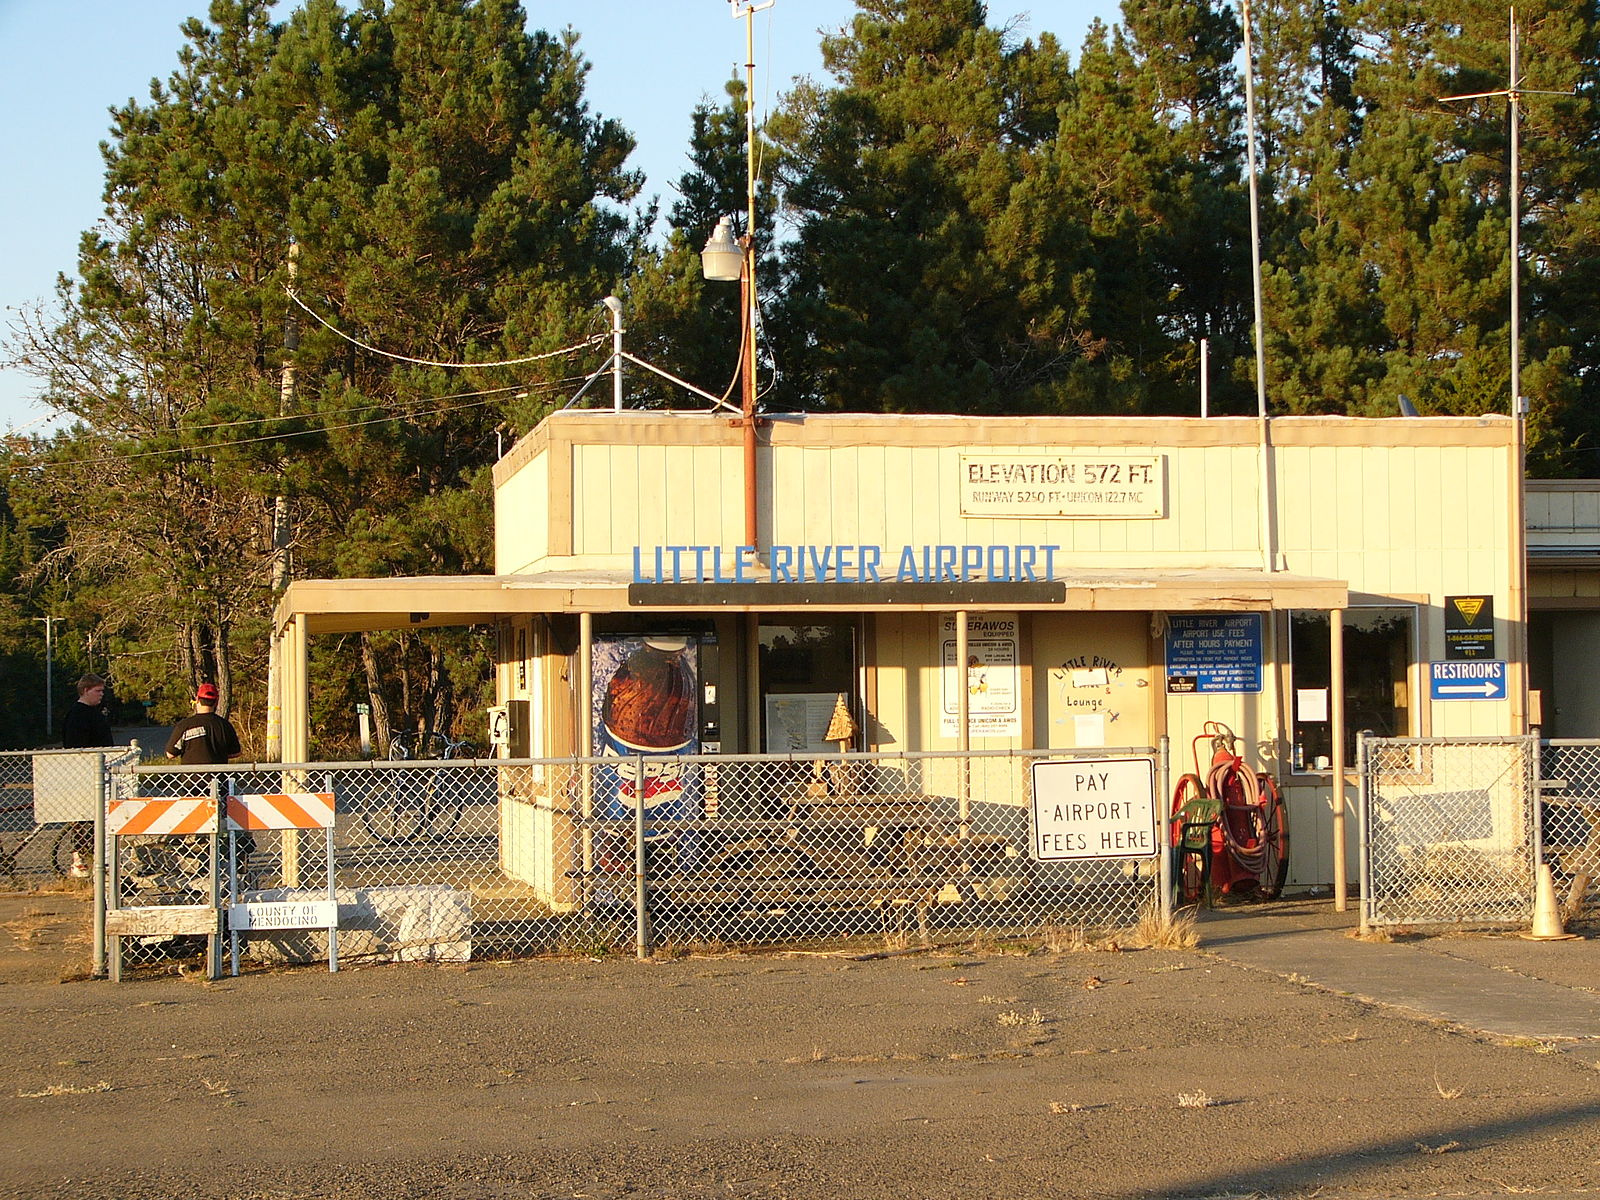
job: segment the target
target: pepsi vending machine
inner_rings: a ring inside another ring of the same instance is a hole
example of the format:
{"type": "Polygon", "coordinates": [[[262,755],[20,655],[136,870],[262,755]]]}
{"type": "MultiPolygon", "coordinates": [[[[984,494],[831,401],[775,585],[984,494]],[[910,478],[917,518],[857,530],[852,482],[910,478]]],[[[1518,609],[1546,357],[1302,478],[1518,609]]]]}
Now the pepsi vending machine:
{"type": "MultiPolygon", "coordinates": [[[[648,847],[671,848],[680,868],[689,866],[697,856],[699,840],[691,830],[673,829],[673,823],[698,820],[704,813],[704,786],[700,766],[681,760],[701,753],[701,640],[695,635],[605,635],[594,639],[591,714],[595,755],[616,761],[596,769],[593,814],[600,819],[633,822],[636,809],[643,805],[648,847]]],[[[631,829],[600,838],[599,866],[604,870],[632,870],[631,829]]]]}

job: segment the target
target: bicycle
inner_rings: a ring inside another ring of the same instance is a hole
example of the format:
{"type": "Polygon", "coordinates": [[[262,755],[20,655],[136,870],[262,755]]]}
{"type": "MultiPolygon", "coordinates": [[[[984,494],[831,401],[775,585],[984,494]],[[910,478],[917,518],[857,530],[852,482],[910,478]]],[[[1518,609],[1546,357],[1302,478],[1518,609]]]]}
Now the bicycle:
{"type": "MultiPolygon", "coordinates": [[[[69,875],[77,848],[77,839],[73,822],[46,822],[35,826],[21,837],[13,849],[8,849],[0,842],[0,876],[13,876],[17,874],[17,861],[32,843],[48,832],[57,832],[48,858],[57,876],[65,878],[69,875]]],[[[32,804],[4,808],[2,812],[32,812],[32,804]]]]}
{"type": "MultiPolygon", "coordinates": [[[[467,799],[460,789],[449,785],[448,771],[402,771],[393,769],[378,771],[373,794],[358,812],[366,829],[374,839],[386,845],[400,845],[424,839],[446,838],[460,821],[467,799]]],[[[388,758],[393,761],[433,761],[479,757],[476,745],[467,739],[455,739],[440,731],[400,732],[391,739],[388,758]]]]}

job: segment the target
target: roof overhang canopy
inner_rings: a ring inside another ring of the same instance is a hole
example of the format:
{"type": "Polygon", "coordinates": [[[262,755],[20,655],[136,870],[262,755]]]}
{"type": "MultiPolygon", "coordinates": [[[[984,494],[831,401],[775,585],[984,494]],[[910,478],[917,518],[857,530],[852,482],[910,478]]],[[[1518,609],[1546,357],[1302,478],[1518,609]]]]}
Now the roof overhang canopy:
{"type": "Polygon", "coordinates": [[[1333,610],[1348,605],[1348,584],[1341,580],[1235,568],[1116,569],[1071,570],[1054,580],[1009,583],[899,582],[850,583],[636,584],[626,572],[576,570],[515,575],[303,580],[292,582],[276,609],[279,629],[303,616],[307,633],[344,633],[386,629],[479,624],[524,614],[639,612],[715,613],[807,610],[823,612],[952,611],[1264,611],[1274,609],[1333,610]]]}

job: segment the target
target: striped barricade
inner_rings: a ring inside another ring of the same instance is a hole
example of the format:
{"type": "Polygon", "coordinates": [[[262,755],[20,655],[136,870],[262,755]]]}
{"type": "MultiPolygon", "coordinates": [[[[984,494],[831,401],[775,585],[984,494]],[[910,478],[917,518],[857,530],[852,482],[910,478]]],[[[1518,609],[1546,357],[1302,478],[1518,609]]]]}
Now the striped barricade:
{"type": "MultiPolygon", "coordinates": [[[[221,975],[221,948],[217,856],[213,851],[208,877],[197,890],[209,891],[209,903],[121,906],[120,872],[114,867],[104,928],[109,941],[110,976],[113,981],[121,980],[122,937],[169,937],[200,934],[207,938],[207,972],[212,979],[221,975]]],[[[218,801],[216,796],[190,796],[182,797],[130,797],[108,801],[105,830],[110,837],[153,836],[157,837],[218,836],[218,801]]],[[[111,853],[113,863],[120,863],[120,855],[111,853]]]]}
{"type": "Polygon", "coordinates": [[[332,828],[335,822],[335,796],[331,793],[281,793],[273,794],[232,795],[227,798],[226,825],[230,831],[257,831],[295,829],[303,830],[332,828]]]}
{"type": "Polygon", "coordinates": [[[312,929],[327,930],[329,970],[337,970],[338,908],[334,870],[335,795],[328,791],[231,795],[227,798],[224,824],[232,832],[325,830],[326,834],[327,891],[325,900],[293,899],[267,899],[258,894],[254,899],[229,905],[228,920],[233,974],[239,974],[239,940],[242,933],[312,929]]]}
{"type": "Polygon", "coordinates": [[[210,797],[135,797],[109,801],[107,820],[107,833],[120,836],[149,835],[186,835],[216,832],[216,802],[210,797]]]}

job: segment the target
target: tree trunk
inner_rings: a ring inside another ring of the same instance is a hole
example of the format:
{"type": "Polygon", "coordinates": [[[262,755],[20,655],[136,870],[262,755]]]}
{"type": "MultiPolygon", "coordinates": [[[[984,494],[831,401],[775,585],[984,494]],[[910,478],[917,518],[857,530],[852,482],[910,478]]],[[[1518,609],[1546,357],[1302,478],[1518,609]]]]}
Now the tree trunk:
{"type": "Polygon", "coordinates": [[[365,675],[376,743],[382,755],[388,753],[392,731],[389,705],[376,656],[369,634],[363,632],[360,636],[361,659],[365,675]]]}

